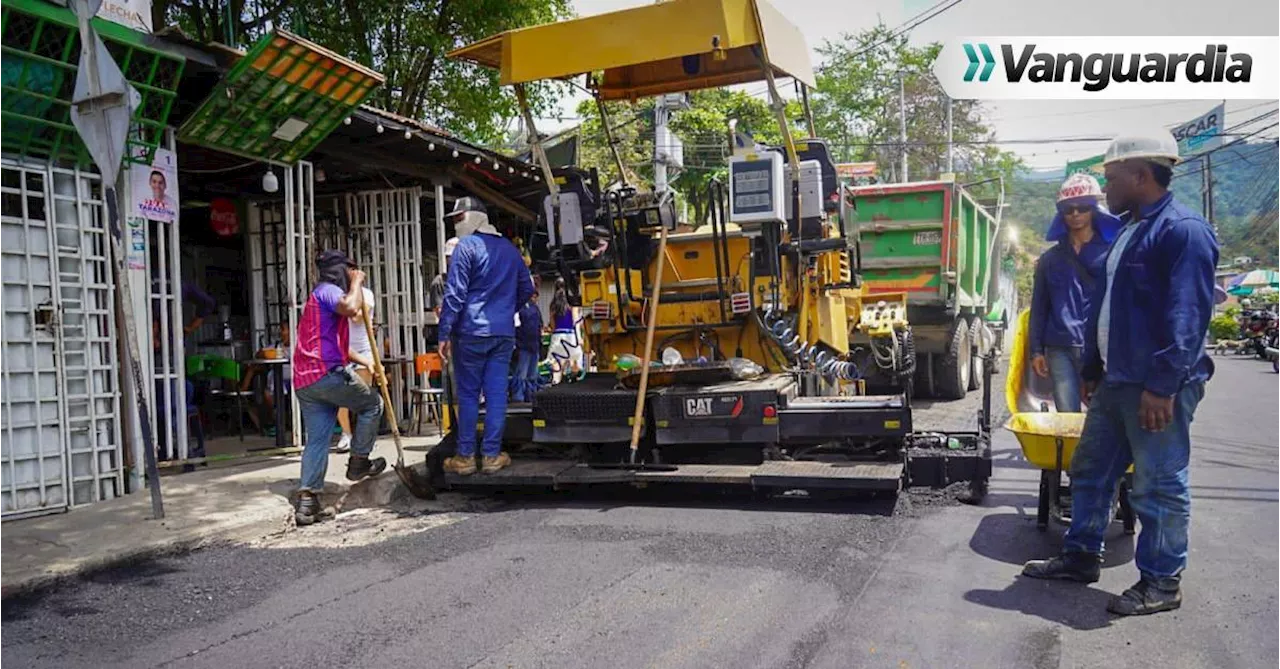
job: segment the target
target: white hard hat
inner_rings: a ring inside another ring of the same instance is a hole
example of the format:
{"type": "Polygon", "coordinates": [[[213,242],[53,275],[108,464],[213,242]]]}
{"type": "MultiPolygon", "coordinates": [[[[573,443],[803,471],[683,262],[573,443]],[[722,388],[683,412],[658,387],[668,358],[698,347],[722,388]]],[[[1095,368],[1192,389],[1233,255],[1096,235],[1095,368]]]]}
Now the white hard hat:
{"type": "Polygon", "coordinates": [[[1081,172],[1070,175],[1063,183],[1058,193],[1057,202],[1079,198],[1089,198],[1100,199],[1103,195],[1101,188],[1096,178],[1089,174],[1081,172]]]}
{"type": "Polygon", "coordinates": [[[1113,140],[1106,150],[1103,164],[1106,165],[1121,161],[1133,159],[1142,159],[1163,162],[1171,166],[1177,164],[1179,160],[1178,144],[1169,130],[1159,129],[1136,135],[1123,135],[1113,140]]]}
{"type": "Polygon", "coordinates": [[[446,241],[444,248],[444,256],[447,258],[451,256],[459,242],[458,237],[452,237],[446,241]]]}

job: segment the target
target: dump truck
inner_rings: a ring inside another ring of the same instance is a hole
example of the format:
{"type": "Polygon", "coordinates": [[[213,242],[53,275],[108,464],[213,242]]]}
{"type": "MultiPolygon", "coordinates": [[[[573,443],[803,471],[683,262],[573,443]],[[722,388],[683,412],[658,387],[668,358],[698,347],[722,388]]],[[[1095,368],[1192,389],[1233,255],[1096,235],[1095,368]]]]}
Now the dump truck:
{"type": "Polygon", "coordinates": [[[972,186],[946,180],[846,187],[846,196],[851,206],[853,224],[860,239],[862,288],[869,300],[878,295],[905,295],[916,360],[912,389],[916,396],[955,400],[981,387],[988,358],[994,360],[1016,306],[1012,280],[1002,268],[1001,206],[1003,202],[1003,184],[998,180],[989,182],[1000,189],[994,205],[990,209],[973,196],[972,186]]]}
{"type": "Polygon", "coordinates": [[[815,82],[804,37],[766,0],[672,0],[503,33],[449,53],[450,57],[498,70],[501,82],[513,86],[546,193],[533,244],[534,269],[545,277],[563,278],[581,315],[581,346],[595,362],[595,372],[537,390],[531,402],[507,405],[503,441],[514,463],[490,475],[445,474],[442,461],[456,450],[456,432],[449,432],[428,455],[428,469],[438,486],[457,489],[568,488],[582,486],[727,486],[768,494],[874,491],[895,493],[907,485],[940,486],[967,481],[967,498],[980,500],[991,472],[989,411],[979,415],[978,430],[947,433],[914,430],[909,394],[868,394],[864,371],[855,358],[859,337],[874,342],[890,375],[908,368],[900,343],[909,331],[904,295],[878,294],[867,300],[860,287],[857,239],[845,226],[834,162],[825,140],[791,136],[776,79],[790,78],[806,89],[815,82]],[[710,222],[690,232],[678,228],[672,194],[628,182],[628,171],[610,140],[620,182],[605,188],[600,177],[578,169],[552,169],[541,146],[524,88],[531,82],[579,78],[595,97],[606,135],[613,136],[606,102],[765,80],[783,136],[782,146],[763,146],[746,134],[725,128],[728,177],[709,184],[710,222]]]}

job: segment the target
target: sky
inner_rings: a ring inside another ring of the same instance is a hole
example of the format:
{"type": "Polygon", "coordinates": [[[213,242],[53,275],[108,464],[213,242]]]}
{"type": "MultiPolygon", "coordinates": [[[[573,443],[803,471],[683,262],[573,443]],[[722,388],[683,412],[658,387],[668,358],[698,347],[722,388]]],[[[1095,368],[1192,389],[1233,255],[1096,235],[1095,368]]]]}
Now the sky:
{"type": "MultiPolygon", "coordinates": [[[[1157,2],[1137,0],[965,0],[914,29],[908,38],[918,45],[963,36],[1054,36],[1169,35],[1184,36],[1277,35],[1280,31],[1280,4],[1273,0],[1164,0],[1157,2]]],[[[1149,124],[1171,126],[1195,117],[1213,108],[1219,101],[1169,101],[1115,100],[1109,101],[1011,101],[986,103],[986,115],[1000,140],[1076,136],[1113,136],[1119,131],[1149,124]]],[[[811,50],[825,41],[874,26],[880,21],[892,28],[936,4],[937,0],[771,0],[802,31],[811,50]]],[[[1058,169],[1067,162],[1100,154],[1107,143],[1015,144],[1002,147],[1017,152],[1031,169],[1058,169]]],[[[1226,121],[1227,127],[1276,108],[1275,101],[1228,101],[1226,121]]],[[[572,0],[573,7],[581,17],[644,4],[644,0],[572,0]]],[[[571,118],[580,97],[563,101],[562,115],[571,118]]],[[[562,123],[543,121],[546,130],[573,124],[568,118],[562,123]]],[[[815,65],[819,62],[816,53],[810,54],[815,65]]]]}

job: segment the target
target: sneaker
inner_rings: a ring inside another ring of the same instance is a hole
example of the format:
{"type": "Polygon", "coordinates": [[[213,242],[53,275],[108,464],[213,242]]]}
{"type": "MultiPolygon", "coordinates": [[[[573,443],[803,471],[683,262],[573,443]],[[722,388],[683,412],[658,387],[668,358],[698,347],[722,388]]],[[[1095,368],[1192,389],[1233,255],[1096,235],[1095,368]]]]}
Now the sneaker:
{"type": "Polygon", "coordinates": [[[485,474],[493,474],[511,464],[511,459],[508,454],[504,452],[500,452],[497,456],[487,456],[482,459],[482,472],[485,474]]]}
{"type": "Polygon", "coordinates": [[[1055,580],[1065,580],[1083,583],[1093,583],[1098,581],[1100,577],[1101,556],[1087,553],[1067,552],[1060,556],[1046,560],[1034,560],[1029,562],[1024,566],[1023,575],[1031,578],[1055,580]]]}
{"type": "Polygon", "coordinates": [[[299,494],[299,499],[295,514],[295,521],[298,526],[306,526],[315,523],[319,518],[321,511],[319,501],[316,495],[310,492],[303,492],[299,494]]]}
{"type": "Polygon", "coordinates": [[[443,465],[445,472],[464,476],[468,476],[476,473],[476,465],[474,457],[467,457],[455,455],[446,459],[443,465]]]}
{"type": "Polygon", "coordinates": [[[1108,611],[1121,616],[1144,615],[1181,608],[1181,593],[1177,579],[1150,580],[1144,577],[1138,583],[1110,601],[1107,607],[1108,611]]]}
{"type": "Polygon", "coordinates": [[[346,453],[350,451],[352,436],[344,433],[335,446],[331,448],[332,452],[340,454],[346,453]]]}
{"type": "Polygon", "coordinates": [[[371,458],[364,456],[352,455],[349,459],[346,474],[346,478],[351,481],[358,481],[365,478],[374,477],[382,473],[385,469],[387,464],[385,458],[371,458]]]}

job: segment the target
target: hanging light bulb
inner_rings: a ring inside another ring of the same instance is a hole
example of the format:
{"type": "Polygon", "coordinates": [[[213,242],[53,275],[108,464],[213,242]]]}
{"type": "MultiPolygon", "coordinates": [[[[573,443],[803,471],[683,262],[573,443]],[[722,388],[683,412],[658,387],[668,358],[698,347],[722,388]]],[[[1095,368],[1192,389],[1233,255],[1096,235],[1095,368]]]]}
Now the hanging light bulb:
{"type": "Polygon", "coordinates": [[[262,188],[265,193],[274,193],[278,191],[279,187],[279,183],[278,179],[272,170],[270,169],[262,176],[262,188]]]}
{"type": "Polygon", "coordinates": [[[379,124],[376,127],[376,131],[379,135],[383,133],[385,129],[383,125],[379,124]]]}
{"type": "Polygon", "coordinates": [[[343,119],[344,126],[345,125],[350,125],[352,122],[351,116],[350,118],[349,116],[343,119]]]}
{"type": "Polygon", "coordinates": [[[436,145],[433,143],[429,143],[428,147],[429,151],[433,151],[436,149],[436,145]]]}
{"type": "Polygon", "coordinates": [[[521,173],[522,178],[527,178],[529,177],[529,173],[526,171],[525,171],[521,173]]]}
{"type": "Polygon", "coordinates": [[[478,156],[474,158],[474,163],[476,164],[480,164],[481,162],[481,158],[478,156]]]}
{"type": "Polygon", "coordinates": [[[496,172],[496,170],[500,170],[500,166],[501,167],[499,163],[495,162],[493,165],[493,168],[496,172]]]}
{"type": "Polygon", "coordinates": [[[407,141],[408,140],[412,138],[412,134],[411,130],[406,129],[404,133],[404,137],[407,141]]]}
{"type": "Polygon", "coordinates": [[[453,150],[452,152],[452,156],[453,158],[457,158],[459,157],[459,153],[457,150],[453,150]]]}
{"type": "Polygon", "coordinates": [[[509,167],[509,174],[514,174],[515,172],[514,167],[509,167]]]}

